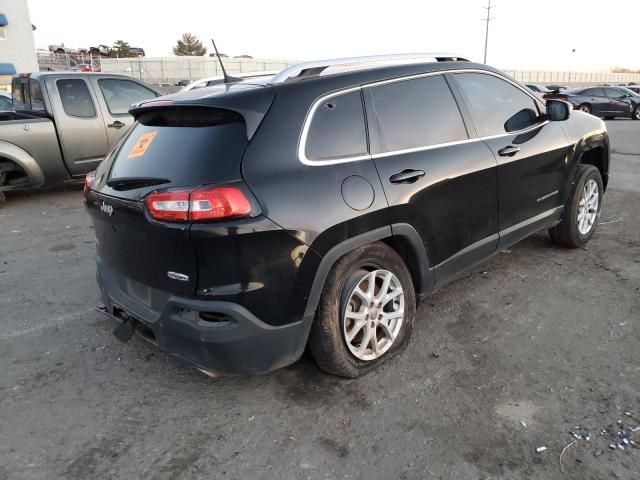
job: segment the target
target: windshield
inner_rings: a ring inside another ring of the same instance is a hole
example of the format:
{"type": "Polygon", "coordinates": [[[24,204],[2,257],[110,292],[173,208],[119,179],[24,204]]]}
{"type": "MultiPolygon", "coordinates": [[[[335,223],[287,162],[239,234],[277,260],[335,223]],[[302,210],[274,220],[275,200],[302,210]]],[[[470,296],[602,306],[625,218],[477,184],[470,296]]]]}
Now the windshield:
{"type": "Polygon", "coordinates": [[[628,96],[638,97],[640,96],[639,94],[628,88],[624,87],[619,87],[617,88],[626,94],[630,95],[628,96]]]}

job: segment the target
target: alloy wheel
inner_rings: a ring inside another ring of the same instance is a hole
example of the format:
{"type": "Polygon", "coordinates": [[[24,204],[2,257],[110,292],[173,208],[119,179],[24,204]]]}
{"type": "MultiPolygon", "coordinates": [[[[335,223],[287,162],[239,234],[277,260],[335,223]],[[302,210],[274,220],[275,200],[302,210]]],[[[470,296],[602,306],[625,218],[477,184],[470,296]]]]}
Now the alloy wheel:
{"type": "Polygon", "coordinates": [[[360,360],[371,361],[381,356],[389,350],[397,338],[403,323],[405,302],[404,291],[398,278],[390,271],[379,269],[367,273],[359,279],[351,292],[343,314],[343,333],[345,341],[351,353],[360,360]]]}
{"type": "Polygon", "coordinates": [[[589,179],[585,184],[578,205],[578,209],[577,222],[578,230],[581,235],[587,235],[592,229],[594,227],[597,215],[599,203],[599,191],[597,182],[593,179],[589,179]]]}

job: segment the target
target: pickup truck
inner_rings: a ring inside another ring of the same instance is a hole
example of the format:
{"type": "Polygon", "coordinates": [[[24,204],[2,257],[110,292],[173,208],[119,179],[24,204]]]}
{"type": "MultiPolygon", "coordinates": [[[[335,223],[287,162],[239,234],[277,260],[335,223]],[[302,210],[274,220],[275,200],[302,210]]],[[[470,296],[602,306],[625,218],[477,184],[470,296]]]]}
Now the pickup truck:
{"type": "Polygon", "coordinates": [[[131,104],[162,95],[150,86],[130,77],[100,73],[41,72],[15,77],[12,81],[12,96],[14,111],[0,112],[0,198],[6,190],[43,187],[83,178],[86,173],[93,171],[133,122],[133,118],[128,112],[131,104]]]}

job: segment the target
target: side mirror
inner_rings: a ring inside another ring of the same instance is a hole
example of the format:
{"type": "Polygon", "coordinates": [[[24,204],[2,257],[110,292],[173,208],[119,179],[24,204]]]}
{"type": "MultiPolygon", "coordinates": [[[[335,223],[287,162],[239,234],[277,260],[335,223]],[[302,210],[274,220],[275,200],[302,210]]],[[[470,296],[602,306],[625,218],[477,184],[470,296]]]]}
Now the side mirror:
{"type": "Polygon", "coordinates": [[[568,119],[574,106],[567,102],[561,100],[551,99],[546,100],[547,119],[550,121],[564,121],[568,119]]]}

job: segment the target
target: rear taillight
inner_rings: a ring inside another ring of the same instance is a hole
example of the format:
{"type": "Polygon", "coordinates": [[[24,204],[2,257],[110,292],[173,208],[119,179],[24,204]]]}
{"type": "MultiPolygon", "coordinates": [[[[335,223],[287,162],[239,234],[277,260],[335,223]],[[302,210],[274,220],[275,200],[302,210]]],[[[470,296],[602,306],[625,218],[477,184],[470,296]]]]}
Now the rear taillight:
{"type": "Polygon", "coordinates": [[[190,191],[185,190],[153,193],[146,198],[146,204],[152,218],[163,221],[194,221],[192,222],[247,216],[252,212],[252,204],[241,189],[234,187],[205,187],[190,191]]]}
{"type": "Polygon", "coordinates": [[[95,172],[90,172],[92,173],[87,174],[85,178],[83,193],[83,196],[86,201],[88,198],[89,193],[93,186],[95,179],[95,172]]]}
{"type": "Polygon", "coordinates": [[[151,216],[155,219],[166,221],[187,221],[189,213],[189,191],[176,191],[172,192],[155,193],[148,196],[146,200],[147,207],[151,216]]]}
{"type": "Polygon", "coordinates": [[[548,93],[550,94],[545,94],[544,97],[546,99],[550,99],[559,100],[568,101],[568,96],[566,95],[555,93],[548,93]]]}
{"type": "Polygon", "coordinates": [[[233,187],[221,187],[219,188],[211,188],[199,189],[191,193],[190,200],[190,219],[194,221],[203,220],[243,216],[248,215],[251,211],[251,204],[245,195],[240,189],[233,187]]]}

